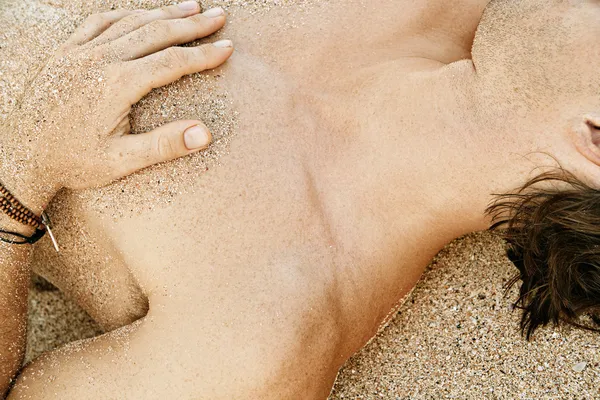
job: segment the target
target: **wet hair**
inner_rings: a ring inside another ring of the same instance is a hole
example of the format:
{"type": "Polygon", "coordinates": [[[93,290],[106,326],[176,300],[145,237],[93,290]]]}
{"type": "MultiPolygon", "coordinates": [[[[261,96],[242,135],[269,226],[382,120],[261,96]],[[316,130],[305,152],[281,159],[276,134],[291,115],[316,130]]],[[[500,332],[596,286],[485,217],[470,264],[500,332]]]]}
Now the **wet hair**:
{"type": "Polygon", "coordinates": [[[507,255],[519,271],[505,286],[505,294],[521,279],[520,294],[513,306],[523,311],[520,325],[521,331],[528,341],[535,331],[551,322],[558,326],[560,321],[588,330],[600,332],[600,191],[590,187],[562,168],[540,175],[526,183],[523,187],[513,193],[498,195],[487,211],[493,220],[492,230],[498,231],[507,242],[507,255]],[[580,318],[584,313],[591,318],[590,324],[582,324],[580,318]]]}

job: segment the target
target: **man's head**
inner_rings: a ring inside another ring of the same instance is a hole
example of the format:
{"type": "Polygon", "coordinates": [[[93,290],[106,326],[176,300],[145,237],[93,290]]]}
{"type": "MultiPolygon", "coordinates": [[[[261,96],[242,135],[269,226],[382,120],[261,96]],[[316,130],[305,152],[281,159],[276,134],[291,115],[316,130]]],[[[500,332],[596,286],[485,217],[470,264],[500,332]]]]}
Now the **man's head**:
{"type": "Polygon", "coordinates": [[[488,212],[497,217],[498,225],[507,228],[504,234],[509,244],[509,256],[519,270],[518,278],[523,280],[517,305],[524,310],[521,326],[528,338],[537,327],[563,320],[578,326],[578,316],[588,313],[600,325],[600,204],[600,151],[600,40],[600,1],[584,0],[492,0],[484,14],[473,45],[473,63],[486,91],[490,92],[493,100],[489,103],[509,111],[506,115],[513,115],[513,127],[518,130],[522,126],[534,131],[540,143],[555,143],[556,159],[574,174],[562,170],[536,178],[515,193],[499,197],[497,203],[488,212]]]}

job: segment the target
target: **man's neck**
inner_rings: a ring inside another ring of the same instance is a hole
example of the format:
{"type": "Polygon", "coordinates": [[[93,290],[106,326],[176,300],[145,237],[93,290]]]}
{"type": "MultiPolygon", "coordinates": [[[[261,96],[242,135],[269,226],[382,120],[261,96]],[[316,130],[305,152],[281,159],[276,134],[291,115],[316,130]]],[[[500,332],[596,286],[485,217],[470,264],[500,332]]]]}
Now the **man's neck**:
{"type": "Polygon", "coordinates": [[[497,194],[513,192],[521,187],[531,178],[556,165],[550,155],[557,155],[556,149],[561,148],[560,140],[532,123],[535,119],[516,114],[512,101],[481,80],[470,61],[462,61],[443,68],[429,83],[437,90],[424,90],[423,95],[436,111],[425,124],[442,127],[436,135],[440,140],[434,144],[437,155],[437,173],[431,175],[439,189],[438,207],[442,221],[448,226],[454,237],[474,231],[487,229],[491,222],[485,211],[497,194]]]}
{"type": "Polygon", "coordinates": [[[540,127],[538,135],[534,126],[498,106],[504,102],[492,89],[490,94],[482,93],[480,80],[470,61],[462,61],[446,66],[437,65],[433,60],[423,60],[423,69],[418,60],[410,59],[408,69],[405,61],[391,62],[373,67],[349,77],[348,88],[360,87],[360,96],[355,96],[356,90],[309,103],[321,111],[317,125],[330,133],[324,136],[321,130],[316,131],[318,147],[314,149],[310,164],[317,170],[318,186],[333,233],[345,249],[371,256],[374,249],[393,249],[394,254],[380,255],[382,259],[408,256],[418,263],[425,263],[448,242],[469,232],[487,229],[491,221],[484,213],[496,194],[511,192],[541,171],[538,167],[552,165],[552,159],[540,152],[556,155],[557,144],[553,144],[540,127]],[[409,248],[419,248],[418,261],[406,252],[409,248]]]}
{"type": "Polygon", "coordinates": [[[385,314],[402,293],[406,293],[414,284],[433,257],[450,241],[469,232],[487,229],[491,223],[485,212],[495,193],[510,192],[524,184],[540,165],[550,165],[550,158],[534,154],[543,150],[554,155],[553,147],[542,147],[541,143],[551,143],[551,138],[536,134],[536,130],[498,107],[503,102],[493,93],[483,96],[480,82],[471,62],[464,61],[443,67],[432,61],[410,59],[410,66],[418,65],[410,72],[403,60],[374,67],[356,74],[348,85],[358,95],[350,96],[345,92],[334,101],[310,102],[322,106],[321,118],[314,126],[324,127],[312,143],[318,143],[309,164],[312,168],[320,212],[326,217],[328,234],[333,238],[329,245],[342,255],[342,273],[352,298],[369,305],[369,314],[376,320],[385,314]]]}

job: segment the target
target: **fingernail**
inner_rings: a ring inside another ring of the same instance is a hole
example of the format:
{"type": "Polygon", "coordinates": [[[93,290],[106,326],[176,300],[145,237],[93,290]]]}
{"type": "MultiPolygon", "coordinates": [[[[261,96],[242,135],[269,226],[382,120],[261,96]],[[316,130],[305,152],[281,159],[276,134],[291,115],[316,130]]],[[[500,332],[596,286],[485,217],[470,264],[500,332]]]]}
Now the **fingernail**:
{"type": "Polygon", "coordinates": [[[219,40],[221,41],[214,42],[213,45],[214,46],[218,48],[228,48],[233,47],[233,44],[231,40],[219,40]]]}
{"type": "Polygon", "coordinates": [[[190,1],[186,1],[182,3],[178,4],[178,6],[181,10],[188,11],[193,11],[198,9],[199,7],[198,3],[196,1],[192,0],[190,1]]]}
{"type": "Polygon", "coordinates": [[[184,142],[186,146],[189,150],[193,150],[201,148],[207,146],[210,142],[210,137],[208,131],[203,127],[197,125],[187,129],[184,133],[184,142]]]}
{"type": "Polygon", "coordinates": [[[202,15],[208,18],[215,18],[221,16],[222,16],[226,13],[224,11],[221,7],[218,7],[207,10],[202,15]]]}

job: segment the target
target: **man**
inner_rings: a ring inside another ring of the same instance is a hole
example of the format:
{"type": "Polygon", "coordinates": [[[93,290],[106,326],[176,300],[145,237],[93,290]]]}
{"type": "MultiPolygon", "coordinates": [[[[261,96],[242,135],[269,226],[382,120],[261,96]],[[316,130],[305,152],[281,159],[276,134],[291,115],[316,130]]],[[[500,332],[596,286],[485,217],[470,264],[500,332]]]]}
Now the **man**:
{"type": "MultiPolygon", "coordinates": [[[[598,4],[586,2],[503,1],[489,4],[470,52],[474,31],[486,2],[460,4],[446,15],[440,3],[395,2],[364,7],[333,2],[312,8],[297,27],[286,30],[285,12],[233,21],[228,34],[235,37],[239,53],[225,68],[216,88],[229,95],[239,116],[229,152],[202,174],[193,170],[148,205],[126,191],[157,192],[153,170],[101,192],[65,195],[54,213],[64,228],[56,234],[68,249],[61,255],[62,273],[45,274],[63,288],[71,287],[81,252],[91,251],[87,298],[104,300],[102,306],[87,308],[107,326],[118,326],[144,314],[143,299],[148,298],[149,311],[142,319],[108,334],[44,356],[25,370],[12,394],[15,399],[39,396],[45,398],[324,398],[341,364],[371,337],[395,303],[415,284],[428,261],[443,245],[460,234],[489,227],[491,221],[485,212],[495,193],[506,193],[525,184],[537,166],[553,166],[542,152],[552,155],[562,166],[593,187],[598,187],[597,110],[597,53],[589,51],[600,35],[592,28],[600,17],[598,4]],[[100,283],[93,276],[108,277],[100,283]]],[[[576,227],[594,218],[594,207],[580,207],[583,213],[565,214],[565,208],[551,209],[566,187],[547,189],[550,204],[537,197],[517,210],[516,232],[526,232],[532,216],[552,209],[544,220],[554,224],[535,242],[513,241],[518,255],[524,254],[521,275],[537,294],[529,304],[532,324],[590,310],[598,304],[593,285],[585,286],[594,276],[594,264],[582,259],[556,261],[558,249],[548,253],[547,240],[576,232],[576,227]],[[583,266],[572,274],[575,291],[566,299],[553,280],[570,265],[583,266]]],[[[574,180],[575,189],[567,194],[579,206],[583,195],[595,192],[574,180]]],[[[586,251],[568,251],[575,257],[593,254],[593,233],[587,228],[586,251]]],[[[83,304],[94,304],[83,295],[72,290],[83,304]]],[[[177,38],[177,27],[168,28],[177,38]]]]}

